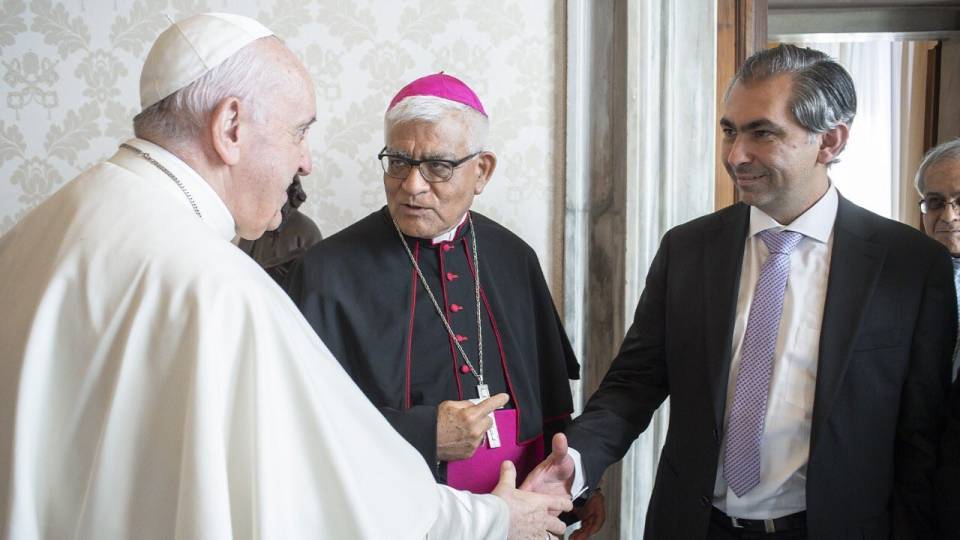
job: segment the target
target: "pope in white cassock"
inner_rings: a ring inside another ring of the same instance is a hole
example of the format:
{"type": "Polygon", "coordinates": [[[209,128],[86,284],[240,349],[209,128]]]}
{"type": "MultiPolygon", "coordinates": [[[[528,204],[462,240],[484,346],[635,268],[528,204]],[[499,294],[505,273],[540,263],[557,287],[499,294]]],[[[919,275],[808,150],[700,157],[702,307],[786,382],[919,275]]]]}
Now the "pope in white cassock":
{"type": "Polygon", "coordinates": [[[315,116],[314,88],[302,64],[272,33],[254,20],[227,14],[201,14],[179,22],[162,33],[148,55],[141,78],[142,111],[134,120],[136,138],[123,143],[113,157],[81,174],[26,217],[0,241],[0,499],[0,536],[19,539],[424,538],[542,538],[546,530],[563,531],[553,514],[571,507],[568,500],[516,490],[508,466],[494,495],[473,495],[436,485],[425,463],[356,388],[280,287],[231,242],[235,235],[252,240],[278,225],[286,189],[295,173],[308,174],[311,166],[305,135],[315,116]]]}

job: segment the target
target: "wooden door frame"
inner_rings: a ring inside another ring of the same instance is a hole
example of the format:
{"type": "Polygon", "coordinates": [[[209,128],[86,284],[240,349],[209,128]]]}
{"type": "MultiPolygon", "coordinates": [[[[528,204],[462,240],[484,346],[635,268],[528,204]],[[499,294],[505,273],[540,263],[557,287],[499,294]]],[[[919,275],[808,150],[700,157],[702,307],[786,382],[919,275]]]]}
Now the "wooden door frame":
{"type": "MultiPolygon", "coordinates": [[[[767,0],[717,0],[717,83],[716,94],[717,126],[723,113],[725,93],[729,84],[736,72],[747,58],[757,51],[767,47],[767,26],[768,4],[767,0]]],[[[725,169],[722,154],[722,139],[718,134],[716,138],[715,191],[715,208],[719,209],[734,204],[738,200],[735,189],[725,169]]]]}

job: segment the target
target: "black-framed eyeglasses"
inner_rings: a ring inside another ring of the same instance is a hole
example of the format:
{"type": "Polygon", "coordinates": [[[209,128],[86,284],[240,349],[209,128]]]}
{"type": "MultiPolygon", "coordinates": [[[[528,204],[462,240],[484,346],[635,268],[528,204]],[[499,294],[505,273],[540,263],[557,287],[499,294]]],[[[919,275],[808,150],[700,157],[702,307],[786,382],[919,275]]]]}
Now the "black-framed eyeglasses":
{"type": "Polygon", "coordinates": [[[455,169],[483,152],[476,152],[458,160],[433,159],[417,160],[394,154],[387,153],[385,146],[377,156],[385,173],[392,178],[403,180],[409,176],[412,167],[418,167],[421,175],[427,182],[434,183],[446,182],[452,178],[455,169]]]}
{"type": "Polygon", "coordinates": [[[930,196],[922,199],[919,203],[921,213],[926,214],[943,210],[948,205],[952,207],[955,212],[960,213],[960,198],[949,199],[939,196],[930,196]]]}

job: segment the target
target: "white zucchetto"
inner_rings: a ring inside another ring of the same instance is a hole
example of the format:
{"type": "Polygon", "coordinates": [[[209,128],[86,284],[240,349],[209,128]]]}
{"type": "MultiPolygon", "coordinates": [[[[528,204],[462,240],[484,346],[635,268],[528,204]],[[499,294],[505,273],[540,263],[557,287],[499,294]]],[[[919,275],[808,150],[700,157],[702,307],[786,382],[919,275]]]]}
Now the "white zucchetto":
{"type": "Polygon", "coordinates": [[[202,13],[174,23],[159,35],[148,54],[142,70],[140,81],[140,95],[142,110],[147,108],[195,81],[245,46],[258,39],[275,34],[256,20],[244,16],[224,13],[202,13]]]}

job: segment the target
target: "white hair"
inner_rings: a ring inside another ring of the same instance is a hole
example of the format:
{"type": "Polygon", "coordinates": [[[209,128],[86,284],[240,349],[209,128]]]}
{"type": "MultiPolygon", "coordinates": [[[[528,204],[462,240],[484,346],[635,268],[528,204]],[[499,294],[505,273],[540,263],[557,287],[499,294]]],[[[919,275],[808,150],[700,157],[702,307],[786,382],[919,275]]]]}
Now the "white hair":
{"type": "Polygon", "coordinates": [[[188,85],[145,109],[133,118],[134,133],[138,137],[156,141],[180,142],[194,140],[202,130],[214,108],[223,100],[229,97],[236,97],[249,107],[254,122],[261,122],[265,116],[259,97],[264,94],[268,95],[278,79],[269,57],[262,52],[264,40],[280,40],[274,36],[268,36],[254,41],[232,55],[219,65],[188,85]]]}
{"type": "Polygon", "coordinates": [[[384,138],[388,136],[391,130],[395,126],[411,122],[418,122],[436,123],[452,114],[458,114],[463,119],[466,128],[465,139],[470,153],[479,152],[483,150],[486,143],[489,126],[488,118],[470,106],[457,102],[433,96],[411,96],[402,100],[386,112],[384,118],[384,138]]]}
{"type": "Polygon", "coordinates": [[[930,167],[942,161],[960,161],[960,137],[937,146],[928,151],[918,168],[915,178],[915,187],[922,197],[925,195],[925,174],[930,167]]]}

